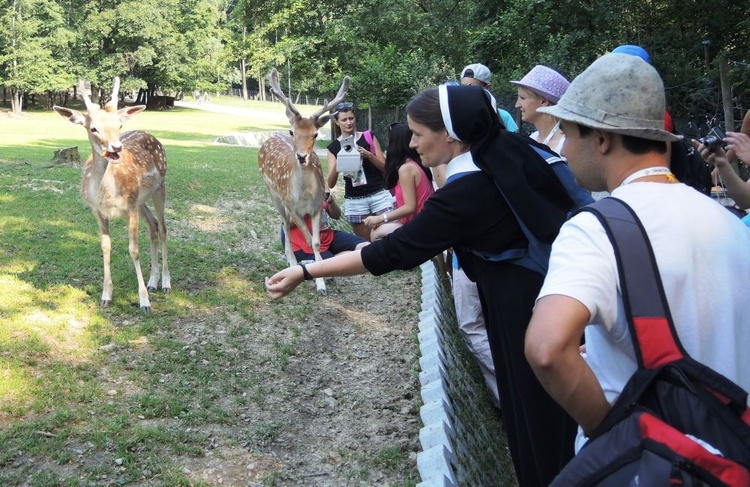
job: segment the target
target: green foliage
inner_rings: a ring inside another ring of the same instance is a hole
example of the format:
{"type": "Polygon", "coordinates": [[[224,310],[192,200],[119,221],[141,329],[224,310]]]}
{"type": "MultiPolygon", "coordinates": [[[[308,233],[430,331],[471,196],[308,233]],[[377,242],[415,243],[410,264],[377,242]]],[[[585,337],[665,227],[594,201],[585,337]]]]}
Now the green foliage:
{"type": "Polygon", "coordinates": [[[61,6],[53,1],[45,0],[8,0],[0,3],[3,13],[0,17],[0,83],[11,90],[14,96],[13,111],[17,112],[21,110],[20,95],[24,93],[38,94],[61,89],[69,85],[71,78],[68,71],[70,66],[68,51],[72,38],[72,33],[65,27],[61,6]]]}
{"type": "Polygon", "coordinates": [[[409,53],[405,56],[392,44],[382,48],[371,44],[370,49],[354,71],[349,98],[357,100],[359,107],[402,107],[419,91],[454,78],[455,74],[449,65],[439,56],[431,57],[420,51],[409,53]]]}
{"type": "Polygon", "coordinates": [[[487,20],[478,26],[471,50],[479,60],[483,60],[493,70],[495,90],[507,94],[515,91],[507,82],[522,75],[536,64],[549,65],[572,79],[595,59],[620,44],[639,44],[651,54],[653,63],[664,79],[667,90],[668,107],[675,118],[689,119],[704,114],[721,116],[718,72],[714,58],[719,52],[732,61],[732,80],[736,105],[743,107],[750,105],[748,57],[750,8],[747,3],[722,0],[715,2],[686,2],[633,0],[562,0],[554,2],[511,0],[496,7],[486,6],[487,20]],[[710,40],[710,62],[706,64],[703,40],[710,40]]]}
{"type": "Polygon", "coordinates": [[[126,81],[122,87],[160,89],[164,92],[217,91],[241,83],[240,62],[244,61],[246,73],[254,87],[266,88],[264,78],[273,66],[286,74],[285,90],[291,84],[292,95],[302,92],[328,98],[335,93],[344,74],[353,78],[351,95],[362,105],[383,108],[400,107],[420,89],[455,77],[463,66],[474,61],[486,64],[494,71],[494,90],[504,99],[513,98],[514,89],[507,81],[517,79],[537,63],[550,65],[571,79],[596,58],[622,43],[644,45],[666,82],[669,108],[677,118],[722,115],[718,72],[715,59],[719,54],[728,60],[738,119],[750,102],[750,8],[746,2],[720,0],[712,2],[660,0],[501,0],[359,0],[351,3],[337,0],[235,0],[122,0],[100,3],[83,0],[0,0],[0,82],[14,93],[17,104],[21,95],[62,91],[82,75],[98,86],[107,85],[116,74],[126,81]],[[710,41],[707,64],[703,41],[710,41]]]}

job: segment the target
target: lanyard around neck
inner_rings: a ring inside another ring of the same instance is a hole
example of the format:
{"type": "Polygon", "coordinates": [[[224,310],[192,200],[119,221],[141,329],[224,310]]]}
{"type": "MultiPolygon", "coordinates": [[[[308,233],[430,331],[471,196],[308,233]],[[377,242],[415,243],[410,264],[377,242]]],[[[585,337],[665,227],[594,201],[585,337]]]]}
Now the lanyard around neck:
{"type": "Polygon", "coordinates": [[[673,183],[678,182],[676,178],[669,168],[661,166],[651,167],[647,168],[637,171],[626,178],[619,186],[624,186],[638,179],[650,176],[659,175],[663,175],[667,177],[667,183],[673,183]]]}

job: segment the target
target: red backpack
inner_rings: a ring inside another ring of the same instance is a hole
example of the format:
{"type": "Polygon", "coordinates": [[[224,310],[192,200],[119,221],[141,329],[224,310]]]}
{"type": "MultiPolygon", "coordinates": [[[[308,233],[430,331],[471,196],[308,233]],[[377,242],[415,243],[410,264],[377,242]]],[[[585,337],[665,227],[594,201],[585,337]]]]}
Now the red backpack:
{"type": "Polygon", "coordinates": [[[689,356],[678,339],[651,246],[642,224],[629,206],[617,198],[606,198],[581,210],[591,212],[600,220],[614,248],[627,320],[639,368],[628,382],[609,414],[580,451],[553,481],[552,486],[725,486],[750,487],[750,413],[747,407],[747,393],[735,383],[689,356]]]}

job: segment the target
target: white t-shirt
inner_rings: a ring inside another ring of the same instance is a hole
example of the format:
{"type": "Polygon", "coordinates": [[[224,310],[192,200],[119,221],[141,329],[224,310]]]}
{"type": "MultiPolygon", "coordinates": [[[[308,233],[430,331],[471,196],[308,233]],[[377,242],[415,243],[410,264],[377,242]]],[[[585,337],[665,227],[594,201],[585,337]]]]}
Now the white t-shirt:
{"type": "MultiPolygon", "coordinates": [[[[634,182],[613,191],[612,195],[630,204],[642,222],[650,239],[680,341],[691,356],[734,381],[746,390],[750,390],[750,252],[750,230],[735,216],[706,196],[683,184],[665,184],[645,182],[634,182]]],[[[552,247],[549,269],[539,297],[556,294],[572,297],[586,306],[592,315],[585,332],[587,361],[600,383],[609,402],[614,402],[637,367],[621,299],[617,269],[612,247],[601,225],[593,214],[581,213],[565,223],[552,247]]],[[[582,445],[580,434],[576,450],[582,445]]]]}

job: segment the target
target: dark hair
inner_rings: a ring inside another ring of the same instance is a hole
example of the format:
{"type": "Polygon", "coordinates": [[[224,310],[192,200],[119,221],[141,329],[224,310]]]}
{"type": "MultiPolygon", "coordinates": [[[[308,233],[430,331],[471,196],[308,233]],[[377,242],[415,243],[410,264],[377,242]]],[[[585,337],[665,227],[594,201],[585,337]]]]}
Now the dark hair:
{"type": "MultiPolygon", "coordinates": [[[[354,104],[351,102],[342,102],[337,104],[334,110],[333,118],[338,121],[339,117],[339,113],[344,112],[352,112],[356,116],[354,108],[354,104]]],[[[334,123],[333,126],[333,137],[337,138],[342,134],[340,127],[334,123]]],[[[355,128],[356,131],[356,125],[355,128]]]]}
{"type": "Polygon", "coordinates": [[[339,112],[353,112],[354,114],[354,104],[351,102],[341,102],[335,106],[333,116],[337,121],[339,112]]]}
{"type": "Polygon", "coordinates": [[[399,177],[398,172],[401,166],[409,159],[414,160],[420,167],[431,183],[432,175],[430,171],[422,165],[420,156],[415,149],[408,147],[412,136],[412,132],[409,128],[407,123],[401,122],[390,125],[389,140],[386,156],[384,172],[386,184],[386,189],[392,189],[397,185],[399,177]]]}
{"type": "Polygon", "coordinates": [[[437,132],[445,129],[445,125],[441,114],[438,88],[430,88],[416,95],[407,105],[406,110],[409,117],[416,122],[426,126],[431,130],[437,132]]]}
{"type": "MultiPolygon", "coordinates": [[[[621,136],[623,147],[630,152],[639,155],[646,154],[652,152],[663,154],[667,152],[667,143],[663,141],[659,141],[637,137],[629,135],[619,134],[621,136]]],[[[580,136],[585,137],[592,133],[594,129],[590,127],[577,124],[580,136]]]]}
{"type": "Polygon", "coordinates": [[[352,102],[348,102],[342,101],[335,106],[335,110],[338,111],[346,111],[351,110],[354,108],[354,104],[352,102]]]}

